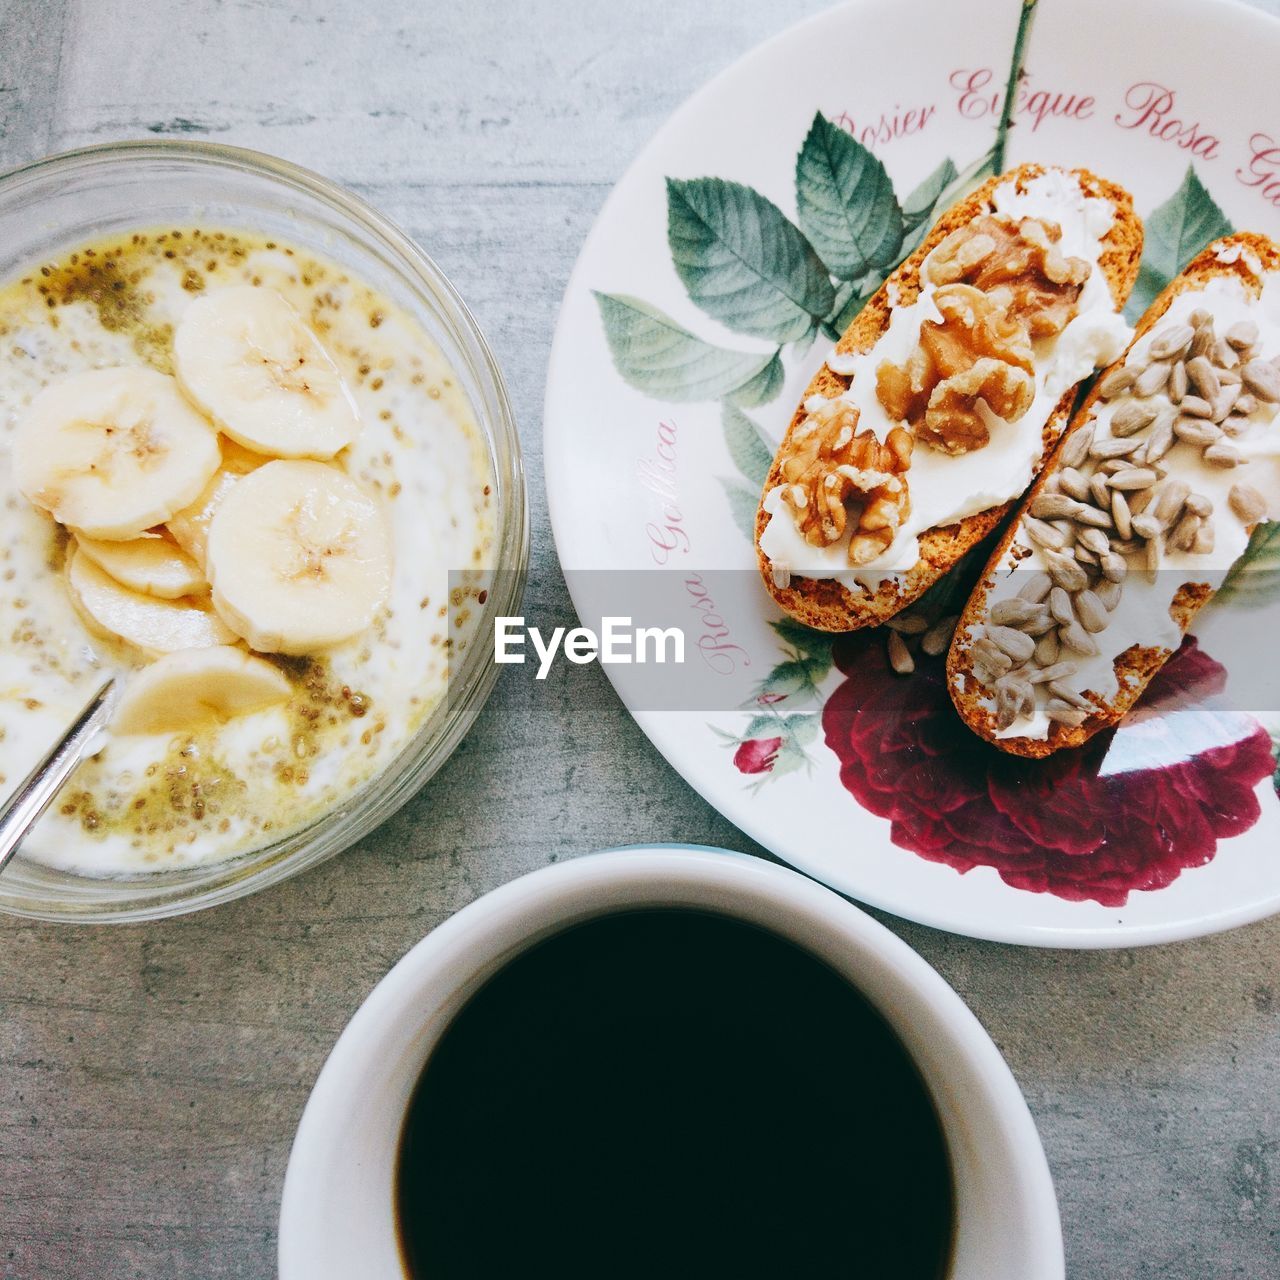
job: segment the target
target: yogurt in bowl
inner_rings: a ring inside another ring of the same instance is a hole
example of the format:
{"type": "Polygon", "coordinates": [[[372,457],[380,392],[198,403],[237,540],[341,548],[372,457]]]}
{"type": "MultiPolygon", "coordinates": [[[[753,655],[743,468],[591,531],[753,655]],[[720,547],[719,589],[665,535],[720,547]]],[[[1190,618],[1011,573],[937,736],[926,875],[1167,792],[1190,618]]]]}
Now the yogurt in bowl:
{"type": "MultiPolygon", "coordinates": [[[[525,532],[521,491],[513,545],[511,437],[495,450],[494,425],[477,412],[475,384],[446,353],[418,307],[357,261],[265,217],[236,226],[186,206],[186,217],[113,228],[26,259],[0,286],[0,612],[12,629],[0,657],[0,800],[10,793],[108,672],[124,687],[102,752],[81,766],[0,884],[2,906],[12,877],[75,878],[77,898],[94,897],[92,881],[166,884],[164,910],[186,909],[192,881],[245,889],[245,872],[295,854],[371,801],[387,813],[422,776],[421,757],[447,721],[452,735],[488,674],[474,639],[498,603],[518,590],[525,532]]],[[[256,163],[215,148],[223,164],[256,163]]],[[[137,148],[169,158],[168,146],[137,148]]]]}

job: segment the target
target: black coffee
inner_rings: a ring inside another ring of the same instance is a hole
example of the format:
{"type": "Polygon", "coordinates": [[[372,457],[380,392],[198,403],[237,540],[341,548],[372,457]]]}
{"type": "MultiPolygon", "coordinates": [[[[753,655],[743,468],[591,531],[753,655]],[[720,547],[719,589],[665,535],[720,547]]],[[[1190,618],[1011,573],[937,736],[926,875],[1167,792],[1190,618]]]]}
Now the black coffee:
{"type": "Polygon", "coordinates": [[[399,1225],[408,1273],[421,1280],[613,1277],[940,1280],[952,1239],[953,1197],[947,1149],[929,1093],[897,1037],[864,998],[826,965],[786,940],[726,917],[689,911],[649,910],[611,915],[572,928],[526,951],[487,983],[450,1025],[416,1086],[403,1133],[396,1194],[399,1225]]]}

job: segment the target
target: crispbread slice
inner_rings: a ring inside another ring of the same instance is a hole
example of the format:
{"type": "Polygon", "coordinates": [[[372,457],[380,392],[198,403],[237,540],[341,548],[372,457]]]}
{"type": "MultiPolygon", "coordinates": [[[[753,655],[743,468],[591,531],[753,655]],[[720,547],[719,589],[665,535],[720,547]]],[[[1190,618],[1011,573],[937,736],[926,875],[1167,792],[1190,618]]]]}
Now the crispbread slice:
{"type": "MultiPolygon", "coordinates": [[[[969,677],[973,668],[967,629],[984,620],[999,566],[1016,535],[1022,515],[1059,466],[1052,458],[1025,496],[1017,514],[994,549],[957,625],[947,664],[948,687],[959,713],[973,730],[1004,751],[1025,757],[1043,758],[1064,747],[1080,746],[1101,729],[1117,724],[1139,698],[1154,675],[1173,652],[1168,648],[1132,646],[1114,660],[1119,693],[1076,728],[1053,722],[1048,738],[1011,737],[997,738],[994,714],[982,701],[975,680],[965,680],[966,690],[958,689],[959,677],[969,677]]],[[[1280,270],[1280,247],[1263,235],[1245,232],[1225,237],[1210,244],[1169,284],[1140,319],[1131,345],[1157,325],[1177,296],[1218,276],[1237,275],[1252,296],[1260,294],[1262,283],[1241,254],[1232,262],[1222,262],[1218,255],[1224,249],[1237,245],[1255,258],[1263,272],[1280,270]]],[[[1180,587],[1170,606],[1170,614],[1183,633],[1214,591],[1207,583],[1187,582],[1180,587]]],[[[1088,423],[1100,396],[1096,384],[1062,435],[1063,441],[1088,423]]],[[[1125,362],[1127,350],[1111,368],[1125,362]]]]}
{"type": "MultiPolygon", "coordinates": [[[[757,560],[767,589],[788,614],[810,627],[828,631],[849,631],[882,623],[912,602],[998,525],[1017,499],[975,514],[955,523],[931,528],[920,535],[920,559],[910,570],[880,584],[876,592],[853,591],[833,579],[809,579],[793,573],[786,587],[776,585],[770,564],[758,546],[769,516],[763,507],[764,496],[781,481],[780,459],[805,418],[804,401],[814,394],[834,399],[850,387],[851,377],[835,374],[824,364],[808,385],[766,478],[755,525],[757,560]]],[[[950,233],[992,209],[993,193],[1002,184],[1013,180],[1019,190],[1047,169],[1031,163],[992,178],[945,213],[919,247],[895,270],[846,330],[834,349],[842,355],[869,351],[889,325],[892,294],[900,305],[910,305],[920,294],[920,268],[925,258],[950,233]]],[[[1127,191],[1083,169],[1070,170],[1087,195],[1108,198],[1116,209],[1115,222],[1104,239],[1099,262],[1118,308],[1123,305],[1136,280],[1142,249],[1142,228],[1127,191]]],[[[1069,415],[1077,393],[1075,385],[1065,392],[1043,427],[1043,447],[1037,470],[1051,453],[1069,415]]]]}

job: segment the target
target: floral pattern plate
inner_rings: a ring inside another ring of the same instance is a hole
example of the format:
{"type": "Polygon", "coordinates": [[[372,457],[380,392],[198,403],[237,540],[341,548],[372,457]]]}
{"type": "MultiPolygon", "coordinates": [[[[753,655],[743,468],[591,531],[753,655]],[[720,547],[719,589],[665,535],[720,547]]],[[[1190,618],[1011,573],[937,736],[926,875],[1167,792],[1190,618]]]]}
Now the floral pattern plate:
{"type": "MultiPolygon", "coordinates": [[[[854,898],[949,931],[1026,944],[1091,947],[1156,942],[1221,930],[1280,910],[1280,803],[1276,791],[1276,712],[1236,709],[1222,637],[1266,626],[1280,573],[1236,573],[1121,728],[1040,764],[1005,756],[971,735],[949,706],[939,660],[920,656],[914,676],[897,677],[887,665],[883,631],[827,637],[780,618],[755,574],[751,524],[764,472],[802,390],[847,321],[967,185],[1024,160],[1088,167],[1129,187],[1147,228],[1143,267],[1130,309],[1135,315],[1205,242],[1234,228],[1280,233],[1280,80],[1280,25],[1248,9],[1196,0],[1010,0],[973,11],[945,0],[862,0],[830,11],[760,46],[691,99],[651,142],[612,193],[583,250],[565,295],[550,366],[544,426],[547,481],[556,545],[583,620],[616,611],[621,570],[646,570],[692,614],[709,710],[657,710],[607,666],[638,722],[671,763],[720,811],[779,856],[854,898]]],[[[1280,569],[1280,524],[1261,526],[1249,549],[1249,569],[1280,569]]],[[[936,587],[938,612],[965,590],[963,570],[936,587]]]]}

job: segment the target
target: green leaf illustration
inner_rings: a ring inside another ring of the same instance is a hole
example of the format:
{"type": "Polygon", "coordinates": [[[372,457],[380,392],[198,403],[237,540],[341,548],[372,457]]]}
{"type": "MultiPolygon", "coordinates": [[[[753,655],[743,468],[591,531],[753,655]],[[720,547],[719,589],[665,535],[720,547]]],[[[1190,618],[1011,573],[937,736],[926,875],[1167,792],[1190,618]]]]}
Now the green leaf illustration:
{"type": "Polygon", "coordinates": [[[816,738],[820,725],[820,713],[803,713],[788,716],[784,722],[789,738],[798,745],[802,747],[810,743],[816,738]]]}
{"type": "Polygon", "coordinates": [[[1226,576],[1215,597],[1216,603],[1230,603],[1252,608],[1270,604],[1280,599],[1280,522],[1270,521],[1257,526],[1245,551],[1226,576]]]}
{"type": "Polygon", "coordinates": [[[738,405],[753,406],[764,404],[775,398],[781,390],[784,380],[784,372],[779,349],[764,367],[755,375],[745,383],[731,392],[728,398],[738,405]]]}
{"type": "Polygon", "coordinates": [[[831,654],[834,638],[832,634],[811,629],[790,618],[781,618],[771,622],[772,628],[782,641],[804,656],[822,662],[825,668],[829,668],[831,661],[831,654]]]}
{"type": "Polygon", "coordinates": [[[827,673],[829,665],[809,659],[798,659],[780,662],[760,684],[758,693],[788,696],[816,693],[818,681],[827,673]]]}
{"type": "Polygon", "coordinates": [[[829,311],[834,293],[827,271],[807,240],[774,204],[748,186],[715,178],[681,180],[668,178],[668,237],[674,265],[692,300],[713,317],[733,330],[785,344],[803,338],[829,311]]]}
{"type": "Polygon", "coordinates": [[[903,204],[903,217],[907,232],[900,252],[904,258],[914,251],[924,239],[935,221],[935,211],[942,194],[957,180],[958,172],[951,159],[947,158],[909,194],[903,204]]]}
{"type": "Polygon", "coordinates": [[[1145,244],[1138,279],[1125,310],[1125,315],[1132,323],[1144,312],[1159,293],[1193,256],[1214,239],[1231,233],[1234,229],[1190,165],[1184,180],[1173,196],[1149,215],[1145,222],[1145,244]]]}
{"type": "Polygon", "coordinates": [[[705,342],[647,303],[632,297],[595,292],[608,343],[617,371],[633,387],[657,398],[685,402],[718,399],[753,383],[777,361],[776,354],[729,351],[705,342]]]}
{"type": "Polygon", "coordinates": [[[734,464],[745,479],[759,491],[763,485],[771,464],[775,446],[752,419],[731,402],[722,403],[721,420],[725,442],[734,464]]]}
{"type": "Polygon", "coordinates": [[[760,488],[751,489],[738,480],[721,477],[720,482],[724,490],[734,522],[746,538],[754,545],[755,535],[755,520],[760,498],[760,488]]]}
{"type": "Polygon", "coordinates": [[[878,272],[856,281],[842,283],[837,292],[832,312],[824,324],[823,329],[828,336],[837,341],[883,283],[883,278],[878,272]]]}
{"type": "Polygon", "coordinates": [[[884,269],[896,260],[903,239],[903,217],[891,181],[881,161],[851,135],[817,113],[799,154],[796,169],[796,197],[800,226],[834,275],[848,281],[877,268],[884,269]]]}

